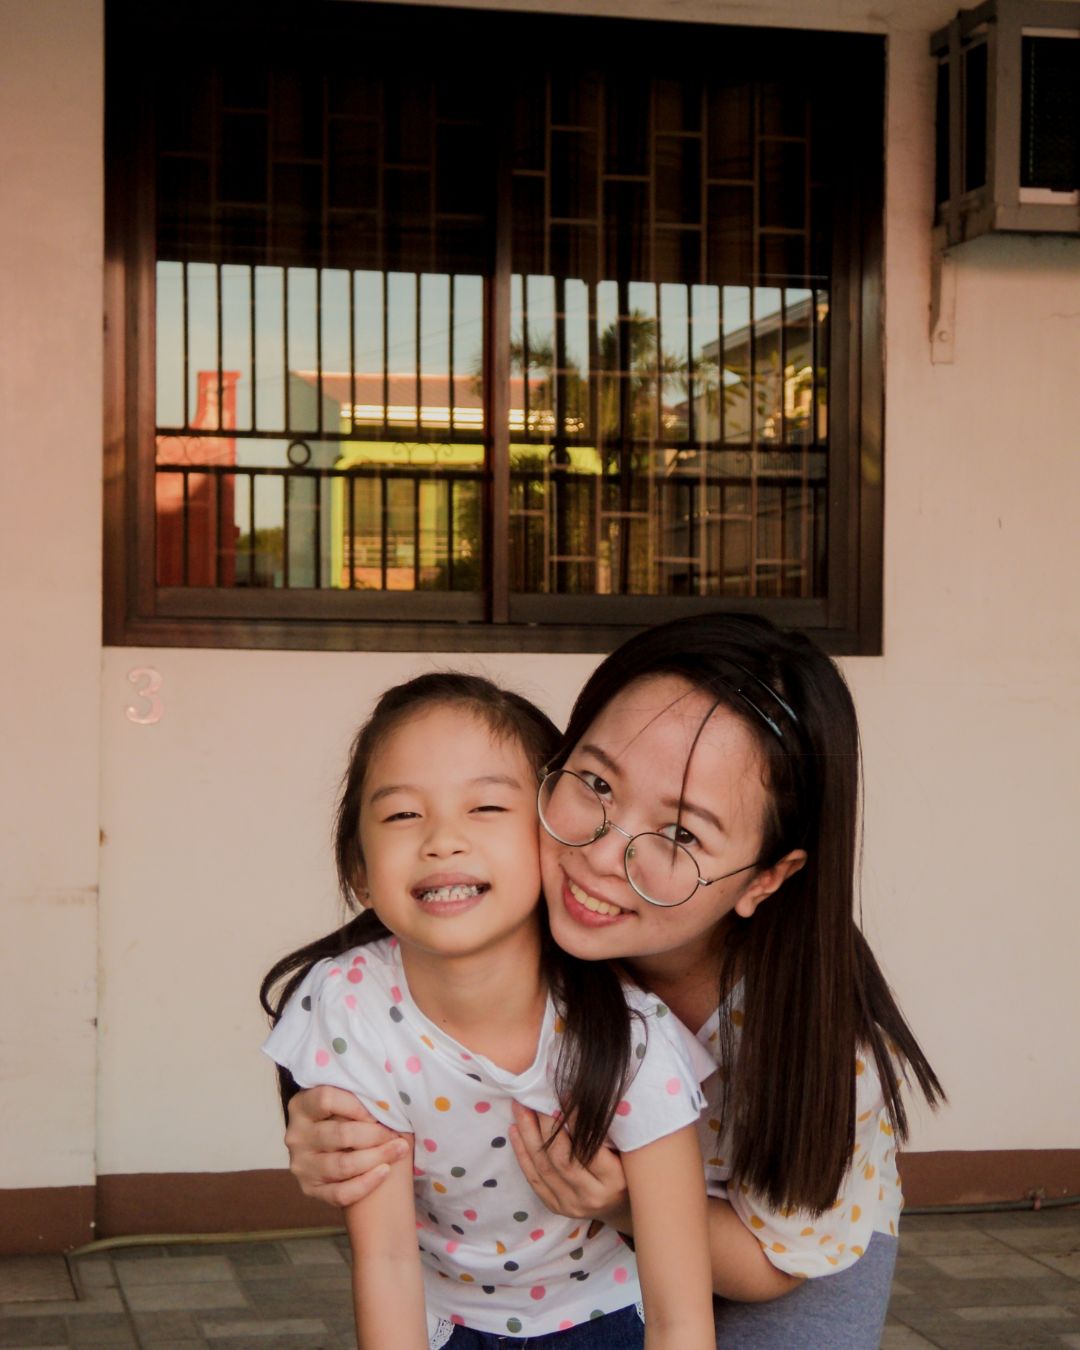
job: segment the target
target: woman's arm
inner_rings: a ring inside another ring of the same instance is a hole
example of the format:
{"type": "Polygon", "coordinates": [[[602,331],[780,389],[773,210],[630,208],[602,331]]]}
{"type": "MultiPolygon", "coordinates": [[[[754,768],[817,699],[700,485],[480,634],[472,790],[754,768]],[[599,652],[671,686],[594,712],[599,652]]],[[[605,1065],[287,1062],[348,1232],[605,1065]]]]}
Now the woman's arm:
{"type": "MultiPolygon", "coordinates": [[[[515,1105],[511,1140],[525,1176],[542,1201],[553,1211],[575,1218],[601,1219],[622,1232],[635,1233],[634,1217],[630,1209],[624,1163],[632,1155],[621,1156],[612,1149],[601,1149],[586,1169],[572,1159],[564,1130],[559,1132],[559,1122],[515,1105]],[[550,1147],[543,1146],[551,1134],[555,1135],[550,1147]]],[[[708,1204],[708,1248],[711,1256],[713,1291],[721,1296],[741,1301],[768,1301],[791,1291],[800,1281],[773,1267],[757,1238],[725,1200],[710,1198],[708,1204]]],[[[696,1154],[697,1184],[702,1189],[700,1152],[696,1154]]]]}
{"type": "Polygon", "coordinates": [[[289,1102],[285,1143],[290,1155],[290,1169],[304,1193],[341,1209],[355,1203],[374,1191],[388,1174],[388,1165],[411,1153],[408,1144],[390,1130],[377,1123],[353,1093],[334,1087],[325,1086],[299,1091],[289,1102]]]}
{"type": "Polygon", "coordinates": [[[345,1217],[353,1255],[352,1288],[359,1350],[428,1350],[428,1337],[424,1295],[416,1233],[411,1154],[393,1163],[383,1184],[347,1209],[345,1217]]]}
{"type": "Polygon", "coordinates": [[[560,1121],[513,1103],[512,1108],[515,1122],[510,1131],[510,1138],[520,1167],[533,1190],[550,1210],[571,1218],[600,1219],[622,1233],[632,1233],[632,1223],[626,1179],[620,1154],[611,1147],[601,1147],[586,1167],[575,1161],[571,1153],[569,1137],[560,1121]]]}
{"type": "Polygon", "coordinates": [[[645,1350],[715,1350],[706,1198],[701,1182],[701,1164],[695,1126],[691,1125],[622,1156],[634,1222],[635,1248],[645,1311],[645,1350]]]}
{"type": "Polygon", "coordinates": [[[714,1292],[723,1297],[742,1302],[763,1302],[772,1300],[789,1292],[803,1281],[776,1268],[765,1254],[761,1242],[739,1217],[726,1200],[709,1197],[708,1204],[709,1242],[714,1292]]]}

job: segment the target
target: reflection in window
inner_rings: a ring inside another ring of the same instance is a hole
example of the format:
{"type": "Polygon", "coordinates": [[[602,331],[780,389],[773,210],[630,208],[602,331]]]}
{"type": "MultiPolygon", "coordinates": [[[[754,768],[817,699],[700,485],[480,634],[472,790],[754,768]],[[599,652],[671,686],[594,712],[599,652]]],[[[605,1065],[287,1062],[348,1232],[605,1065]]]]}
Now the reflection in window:
{"type": "Polygon", "coordinates": [[[477,590],[481,583],[481,500],[485,423],[480,374],[483,312],[481,277],[162,262],[157,264],[157,548],[159,585],[477,590]]]}
{"type": "Polygon", "coordinates": [[[703,73],[685,63],[649,78],[535,53],[516,74],[510,106],[498,107],[420,56],[404,78],[278,52],[270,63],[240,62],[225,43],[216,64],[165,69],[160,80],[156,252],[156,577],[159,587],[488,592],[491,530],[506,529],[510,595],[819,596],[824,594],[829,292],[827,190],[811,152],[812,80],[703,73]],[[509,333],[491,327],[496,257],[509,290],[509,333]],[[492,496],[498,458],[509,470],[509,499],[492,496]],[[509,389],[495,391],[496,370],[508,370],[509,389]]]}

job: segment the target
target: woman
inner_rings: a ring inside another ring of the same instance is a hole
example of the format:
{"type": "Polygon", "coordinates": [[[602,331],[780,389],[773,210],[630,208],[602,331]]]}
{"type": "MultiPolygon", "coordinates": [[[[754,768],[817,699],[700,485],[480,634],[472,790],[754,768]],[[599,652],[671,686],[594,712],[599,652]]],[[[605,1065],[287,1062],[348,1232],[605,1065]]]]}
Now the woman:
{"type": "MultiPolygon", "coordinates": [[[[718,614],[674,621],[635,636],[604,660],[585,685],[540,793],[542,874],[551,932],[559,944],[578,958],[612,960],[674,1012],[712,1053],[718,1070],[703,1086],[709,1105],[699,1125],[708,1193],[718,1342],[726,1346],[877,1347],[887,1307],[901,1199],[894,1152],[908,1132],[900,1082],[911,1074],[931,1104],[943,1097],[936,1077],[905,1022],[853,917],[859,750],[854,706],[837,667],[810,641],[753,617],[718,614]],[[733,1263],[731,1237],[745,1225],[758,1235],[768,1262],[733,1263]]],[[[395,1155],[396,1145],[345,1095],[317,1089],[293,1099],[287,1139],[294,1173],[307,1193],[346,1205],[382,1179],[371,1170],[395,1155]]],[[[572,1161],[563,1126],[522,1110],[513,1142],[523,1169],[540,1198],[559,1213],[604,1219],[627,1232],[625,1185],[618,1155],[604,1149],[586,1169],[572,1161]]]]}

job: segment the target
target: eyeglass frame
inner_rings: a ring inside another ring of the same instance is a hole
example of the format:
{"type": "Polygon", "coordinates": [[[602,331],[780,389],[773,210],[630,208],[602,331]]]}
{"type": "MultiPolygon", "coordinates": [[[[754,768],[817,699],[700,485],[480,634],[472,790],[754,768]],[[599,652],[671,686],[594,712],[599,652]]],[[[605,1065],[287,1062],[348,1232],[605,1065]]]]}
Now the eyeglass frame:
{"type": "Polygon", "coordinates": [[[647,903],[659,908],[670,909],[679,907],[695,897],[699,888],[710,885],[761,865],[760,859],[709,880],[703,878],[697,861],[686,846],[656,831],[642,831],[632,835],[611,819],[600,795],[581,775],[569,769],[544,770],[537,792],[537,808],[539,821],[548,836],[567,847],[586,848],[613,830],[628,840],[622,856],[624,874],[628,883],[637,895],[647,903]],[[693,865],[698,878],[693,890],[683,900],[668,903],[654,898],[644,893],[631,877],[628,864],[632,845],[637,839],[650,836],[656,837],[682,851],[693,865]],[[602,811],[604,823],[589,840],[575,844],[558,836],[546,823],[541,806],[541,795],[548,780],[559,774],[566,774],[576,779],[593,794],[602,811]]]}

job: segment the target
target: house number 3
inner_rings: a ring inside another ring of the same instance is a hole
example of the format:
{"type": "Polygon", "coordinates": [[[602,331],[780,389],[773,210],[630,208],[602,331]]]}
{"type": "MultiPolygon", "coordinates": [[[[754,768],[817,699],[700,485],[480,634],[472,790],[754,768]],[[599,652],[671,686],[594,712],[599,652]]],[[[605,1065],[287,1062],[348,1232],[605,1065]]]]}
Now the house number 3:
{"type": "Polygon", "coordinates": [[[152,725],[160,721],[163,714],[163,703],[160,693],[163,682],[162,676],[156,669],[149,667],[139,667],[128,671],[127,679],[136,689],[138,702],[130,704],[125,708],[126,716],[131,722],[142,725],[152,725]]]}

